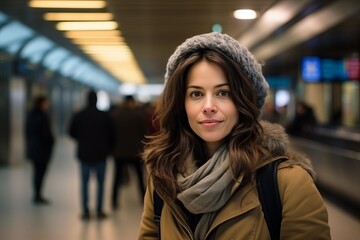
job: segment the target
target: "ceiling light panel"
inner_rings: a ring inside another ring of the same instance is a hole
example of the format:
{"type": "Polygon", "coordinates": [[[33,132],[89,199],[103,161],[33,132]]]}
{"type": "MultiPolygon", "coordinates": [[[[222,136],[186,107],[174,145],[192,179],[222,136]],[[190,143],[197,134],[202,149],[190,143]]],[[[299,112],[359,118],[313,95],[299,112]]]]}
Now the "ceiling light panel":
{"type": "Polygon", "coordinates": [[[84,51],[92,53],[95,53],[108,54],[106,53],[115,54],[119,53],[117,54],[131,53],[131,51],[127,45],[113,45],[115,46],[107,45],[104,46],[100,45],[83,45],[85,46],[80,46],[84,51]]]}
{"type": "Polygon", "coordinates": [[[100,22],[94,21],[89,21],[87,22],[59,22],[56,26],[57,30],[63,31],[78,30],[113,30],[117,28],[117,23],[114,21],[98,21],[100,22]]]}
{"type": "Polygon", "coordinates": [[[118,30],[113,30],[105,31],[107,30],[104,30],[100,31],[68,31],[64,33],[67,38],[87,38],[85,39],[92,38],[119,38],[123,40],[123,39],[120,35],[120,31],[118,30]]]}
{"type": "Polygon", "coordinates": [[[38,8],[70,8],[75,9],[73,8],[93,9],[98,9],[105,8],[106,6],[106,1],[61,1],[41,0],[33,0],[29,2],[29,7],[38,8]]]}
{"type": "Polygon", "coordinates": [[[125,44],[121,39],[117,38],[87,38],[89,39],[83,38],[78,38],[80,39],[75,39],[71,40],[76,44],[81,45],[91,45],[89,44],[96,45],[125,45],[125,44]]]}
{"type": "Polygon", "coordinates": [[[64,12],[50,12],[44,14],[44,19],[48,21],[108,21],[113,19],[113,14],[104,12],[100,13],[91,13],[75,12],[77,13],[71,12],[72,13],[64,12]]]}

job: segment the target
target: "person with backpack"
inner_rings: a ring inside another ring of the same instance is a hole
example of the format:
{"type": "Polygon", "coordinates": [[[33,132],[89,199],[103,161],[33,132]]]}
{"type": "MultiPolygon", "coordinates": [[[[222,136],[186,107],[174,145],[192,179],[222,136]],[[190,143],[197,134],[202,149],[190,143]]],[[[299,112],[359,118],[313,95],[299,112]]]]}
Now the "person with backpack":
{"type": "Polygon", "coordinates": [[[269,86],[262,74],[261,66],[249,51],[237,41],[226,34],[214,32],[195,36],[188,39],[177,48],[167,63],[165,78],[165,87],[157,106],[156,115],[160,130],[147,138],[142,156],[146,163],[148,180],[138,238],[142,240],[159,239],[199,240],[218,239],[235,239],[239,240],[258,239],[330,239],[327,210],[324,201],[314,183],[314,172],[311,165],[311,161],[300,153],[290,151],[287,145],[287,136],[282,126],[260,120],[265,98],[269,90],[269,86]],[[274,206],[268,202],[264,198],[274,202],[274,206]],[[274,184],[270,184],[266,179],[271,179],[274,184]],[[272,216],[280,211],[279,217],[272,216]],[[274,171],[263,170],[268,167],[274,171]]]}

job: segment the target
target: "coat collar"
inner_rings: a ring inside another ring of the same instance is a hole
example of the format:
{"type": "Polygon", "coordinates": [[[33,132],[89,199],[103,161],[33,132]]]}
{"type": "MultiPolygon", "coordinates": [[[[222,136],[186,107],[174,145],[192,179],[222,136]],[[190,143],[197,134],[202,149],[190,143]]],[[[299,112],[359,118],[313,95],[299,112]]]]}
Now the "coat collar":
{"type": "Polygon", "coordinates": [[[289,159],[286,165],[299,165],[307,171],[315,179],[315,173],[312,166],[311,162],[308,157],[301,153],[295,151],[291,148],[291,144],[289,144],[289,140],[288,136],[285,131],[284,127],[279,124],[272,123],[265,121],[259,121],[263,129],[263,133],[262,146],[269,150],[271,154],[271,156],[263,161],[261,163],[259,167],[265,165],[270,162],[274,161],[280,157],[283,156],[289,159]]]}

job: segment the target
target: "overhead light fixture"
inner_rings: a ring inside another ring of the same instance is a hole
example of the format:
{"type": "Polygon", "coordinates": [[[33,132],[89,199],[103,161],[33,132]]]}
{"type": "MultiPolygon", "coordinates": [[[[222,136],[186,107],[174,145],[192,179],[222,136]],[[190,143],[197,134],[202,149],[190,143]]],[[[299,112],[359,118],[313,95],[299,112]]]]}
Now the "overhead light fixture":
{"type": "Polygon", "coordinates": [[[340,23],[357,14],[360,10],[360,5],[352,5],[345,1],[336,1],[323,8],[307,16],[299,21],[280,35],[253,49],[252,52],[255,57],[261,61],[265,61],[275,56],[279,56],[280,54],[288,49],[306,41],[326,31],[332,27],[340,23]]]}
{"type": "Polygon", "coordinates": [[[78,45],[125,45],[124,41],[121,40],[121,39],[113,37],[114,38],[84,38],[72,39],[73,42],[78,45]]]}
{"type": "Polygon", "coordinates": [[[102,9],[106,7],[106,0],[91,0],[87,1],[83,0],[74,1],[68,0],[61,0],[57,1],[47,0],[29,0],[28,6],[35,8],[62,8],[61,12],[49,12],[43,15],[46,21],[59,21],[56,25],[56,30],[64,31],[64,35],[72,41],[86,54],[106,70],[113,76],[123,82],[131,82],[137,84],[142,84],[146,82],[145,78],[135,59],[131,50],[123,38],[116,22],[111,20],[115,19],[111,13],[103,12],[86,12],[86,9],[102,9]],[[74,9],[73,12],[66,12],[66,9],[74,9]]]}
{"type": "Polygon", "coordinates": [[[122,82],[127,83],[142,84],[146,83],[146,80],[135,60],[132,58],[127,61],[115,64],[110,64],[107,62],[99,62],[99,63],[104,69],[108,69],[114,76],[120,78],[118,79],[122,79],[122,82]]]}
{"type": "Polygon", "coordinates": [[[121,36],[120,35],[120,31],[118,30],[98,30],[88,31],[82,30],[84,31],[67,31],[64,33],[67,38],[115,38],[113,37],[119,38],[123,40],[121,36]]]}
{"type": "Polygon", "coordinates": [[[33,0],[29,2],[29,7],[38,8],[81,8],[94,9],[98,9],[105,8],[106,6],[106,1],[62,1],[42,0],[33,0]]]}
{"type": "Polygon", "coordinates": [[[93,13],[73,12],[69,13],[69,12],[50,12],[44,14],[44,19],[48,21],[108,21],[113,19],[113,15],[110,13],[104,13],[106,12],[98,13],[93,13]]]}
{"type": "MultiPolygon", "coordinates": [[[[141,71],[139,71],[139,68],[136,62],[137,61],[131,61],[120,64],[116,64],[118,65],[112,67],[111,70],[109,67],[109,71],[111,71],[113,75],[123,80],[124,83],[126,83],[143,84],[147,82],[145,78],[141,71]]],[[[103,65],[104,68],[107,68],[107,65],[103,65]]]]}
{"type": "Polygon", "coordinates": [[[272,33],[279,27],[284,24],[299,13],[311,0],[303,0],[299,1],[280,1],[265,12],[263,14],[254,24],[243,33],[242,32],[241,37],[237,40],[250,49],[259,42],[260,42],[272,33]]]}
{"type": "Polygon", "coordinates": [[[117,23],[114,21],[91,21],[86,22],[59,22],[56,26],[57,30],[63,31],[76,30],[113,30],[117,28],[117,23]]]}
{"type": "Polygon", "coordinates": [[[255,19],[257,17],[257,13],[253,10],[249,9],[240,9],[235,11],[234,12],[234,17],[237,19],[246,20],[251,19],[255,19]]]}
{"type": "Polygon", "coordinates": [[[113,63],[117,63],[127,61],[130,59],[130,55],[124,54],[88,54],[94,59],[99,61],[100,62],[104,62],[109,63],[109,62],[113,63]]]}
{"type": "Polygon", "coordinates": [[[104,46],[100,45],[85,45],[81,46],[78,46],[84,50],[84,52],[91,53],[97,53],[112,54],[116,54],[121,53],[119,54],[127,53],[131,53],[131,51],[127,45],[108,45],[104,46]]]}

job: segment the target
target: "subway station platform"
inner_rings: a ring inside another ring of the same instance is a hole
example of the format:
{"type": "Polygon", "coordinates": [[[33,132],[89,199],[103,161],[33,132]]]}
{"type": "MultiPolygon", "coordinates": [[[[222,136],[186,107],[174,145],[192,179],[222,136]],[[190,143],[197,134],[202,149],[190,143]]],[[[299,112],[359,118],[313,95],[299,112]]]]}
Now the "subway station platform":
{"type": "MultiPolygon", "coordinates": [[[[85,222],[80,219],[79,172],[78,164],[75,158],[75,143],[66,137],[57,138],[54,154],[46,180],[44,191],[44,195],[51,200],[51,204],[44,206],[34,205],[31,200],[31,167],[29,163],[24,161],[15,162],[8,166],[0,168],[0,238],[5,240],[64,240],[135,240],[137,236],[142,209],[142,205],[136,187],[136,179],[130,176],[130,183],[121,190],[121,202],[118,211],[113,211],[110,207],[110,198],[112,175],[112,162],[109,158],[107,169],[105,203],[105,210],[109,215],[108,219],[100,220],[93,219],[85,222]]],[[[329,221],[333,240],[358,240],[360,235],[360,220],[356,215],[350,213],[331,200],[325,198],[329,214],[329,221]]],[[[95,205],[94,201],[96,188],[95,181],[91,181],[91,205],[95,205]]]]}

